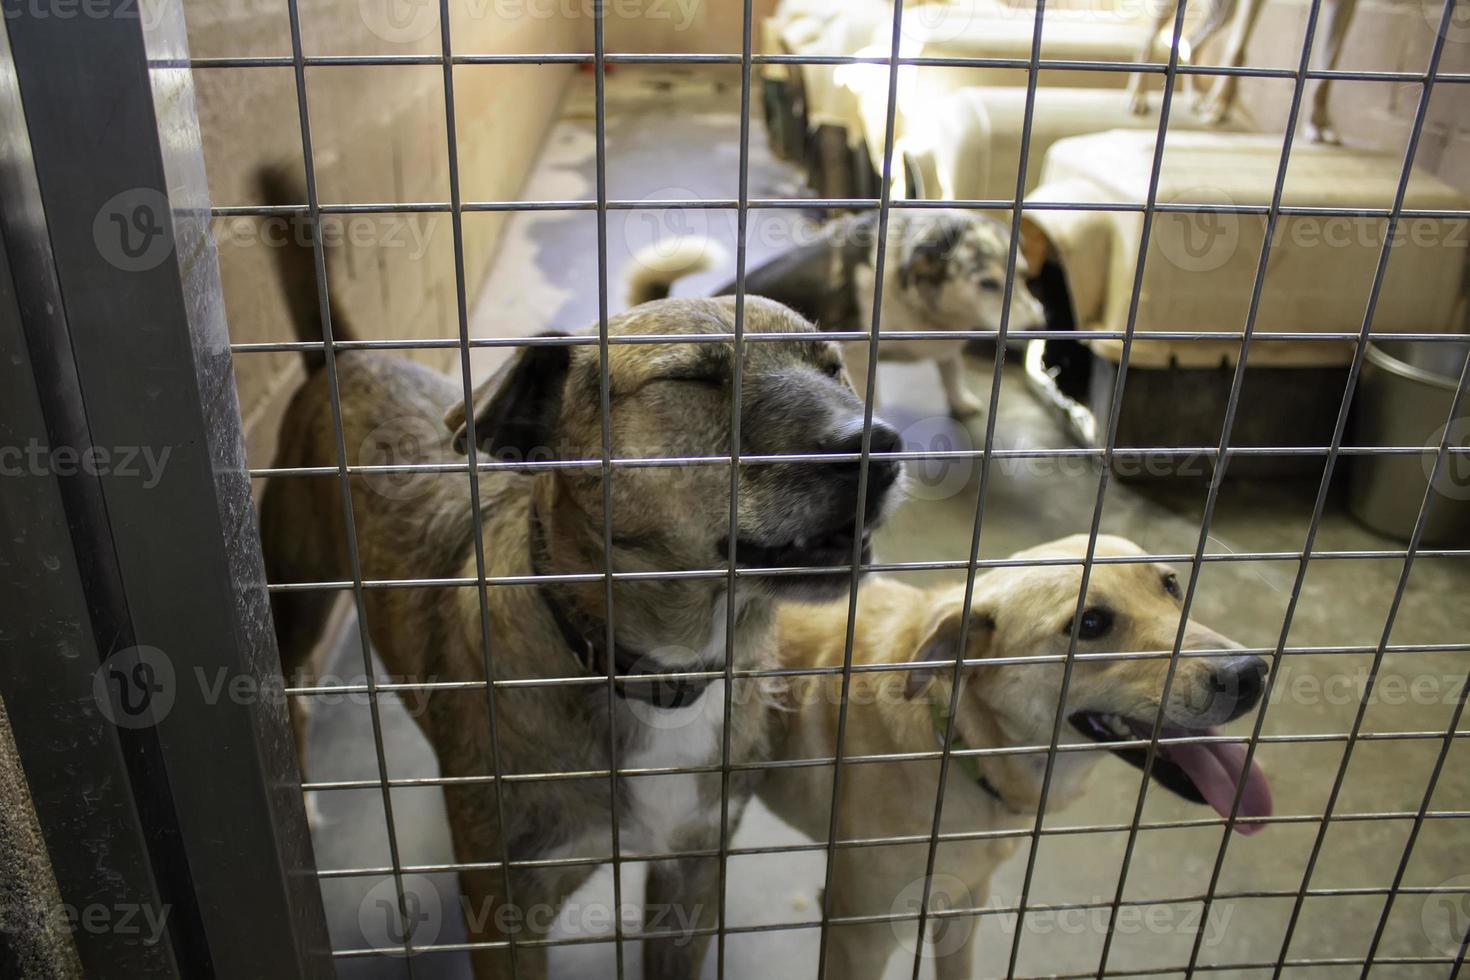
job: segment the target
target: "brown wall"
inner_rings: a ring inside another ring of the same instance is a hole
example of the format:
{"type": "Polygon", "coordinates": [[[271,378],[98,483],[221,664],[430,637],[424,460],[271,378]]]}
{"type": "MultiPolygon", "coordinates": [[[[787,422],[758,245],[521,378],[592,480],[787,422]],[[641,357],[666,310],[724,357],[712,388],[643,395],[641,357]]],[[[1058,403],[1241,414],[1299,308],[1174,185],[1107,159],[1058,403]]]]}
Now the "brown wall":
{"type": "MultiPolygon", "coordinates": [[[[319,196],[324,203],[449,200],[442,68],[426,65],[308,68],[307,87],[319,196]]],[[[448,338],[457,334],[452,232],[448,214],[351,216],[329,227],[341,240],[333,260],[332,291],[354,332],[365,338],[448,338]]],[[[456,67],[454,78],[462,198],[467,201],[515,200],[551,126],[572,65],[476,65],[456,67]]],[[[301,164],[302,155],[292,68],[201,68],[195,79],[212,200],[216,206],[260,203],[250,181],[262,162],[301,164]]],[[[307,55],[439,54],[439,30],[436,0],[300,0],[302,46],[307,55]]],[[[588,52],[593,46],[590,0],[450,0],[455,53],[588,52]]],[[[740,51],[741,5],[720,0],[608,0],[605,19],[608,51],[740,51]]],[[[215,222],[232,341],[236,343],[293,339],[258,219],[240,218],[215,222]]],[[[193,58],[291,55],[286,5],[275,0],[193,0],[185,6],[193,58]]],[[[251,465],[269,464],[280,413],[302,374],[295,354],[237,354],[236,373],[251,465]]],[[[507,214],[474,212],[464,217],[466,286],[472,309],[493,258],[507,214]]],[[[453,352],[421,350],[414,357],[447,367],[453,352]]],[[[756,0],[756,26],[776,0],[756,0]]]]}

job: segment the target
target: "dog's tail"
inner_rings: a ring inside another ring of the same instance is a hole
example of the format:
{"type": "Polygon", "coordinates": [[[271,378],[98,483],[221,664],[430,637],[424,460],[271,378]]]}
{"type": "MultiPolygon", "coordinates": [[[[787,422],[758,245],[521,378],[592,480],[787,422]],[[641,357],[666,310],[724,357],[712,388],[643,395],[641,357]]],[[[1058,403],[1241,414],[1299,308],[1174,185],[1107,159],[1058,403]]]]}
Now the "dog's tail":
{"type": "Polygon", "coordinates": [[[632,306],[667,297],[673,283],[682,278],[711,268],[724,259],[726,253],[717,243],[704,237],[686,236],[660,240],[634,253],[627,277],[627,303],[632,306]]]}
{"type": "MultiPolygon", "coordinates": [[[[284,230],[278,227],[263,235],[263,240],[274,248],[277,271],[282,284],[296,339],[321,345],[323,338],[320,298],[318,293],[313,240],[308,215],[293,214],[265,220],[278,224],[284,220],[284,230]]],[[[264,205],[275,207],[301,206],[307,199],[304,186],[285,166],[268,165],[256,173],[256,186],[264,205]]],[[[329,297],[328,302],[333,340],[352,340],[354,335],[336,303],[329,297]]],[[[309,373],[322,366],[326,360],[323,348],[317,347],[301,351],[309,373]]]]}

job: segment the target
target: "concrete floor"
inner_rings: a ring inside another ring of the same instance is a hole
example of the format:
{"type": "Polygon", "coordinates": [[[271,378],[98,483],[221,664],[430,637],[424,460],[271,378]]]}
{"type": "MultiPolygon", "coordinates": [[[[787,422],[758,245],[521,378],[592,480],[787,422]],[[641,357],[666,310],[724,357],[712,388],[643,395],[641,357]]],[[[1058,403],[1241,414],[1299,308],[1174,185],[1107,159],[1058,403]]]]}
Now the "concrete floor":
{"type": "MultiPolygon", "coordinates": [[[[739,101],[732,75],[677,75],[622,66],[610,77],[608,110],[609,194],[621,198],[735,197],[739,101]]],[[[547,327],[578,328],[597,316],[595,223],[589,213],[517,214],[473,324],[479,335],[528,334],[547,327]]],[[[1161,900],[1154,914],[1121,919],[1108,969],[1160,970],[1188,960],[1199,904],[1180,901],[1203,893],[1221,841],[1220,828],[1151,830],[1139,836],[1129,872],[1126,898],[1161,900]]],[[[996,466],[986,502],[981,554],[988,558],[1089,527],[1098,472],[1054,462],[996,466]]],[[[1390,559],[1314,560],[1288,638],[1292,646],[1372,645],[1381,634],[1402,563],[1390,559]]],[[[959,466],[919,474],[917,493],[878,537],[877,552],[885,560],[964,559],[976,508],[977,472],[959,466]]],[[[1289,657],[1264,725],[1267,735],[1340,733],[1351,726],[1369,656],[1320,654],[1289,657]]],[[[1249,645],[1275,644],[1296,571],[1294,561],[1209,563],[1199,587],[1195,615],[1249,645]]],[[[1444,732],[1470,659],[1462,652],[1390,654],[1364,732],[1444,732]]],[[[1314,485],[1227,482],[1209,532],[1211,553],[1299,550],[1311,507],[1314,485]]],[[[1362,740],[1353,751],[1336,809],[1339,815],[1419,809],[1441,738],[1362,740]]],[[[819,915],[820,853],[736,859],[729,868],[729,921],[734,925],[808,920],[819,915]]],[[[1113,481],[1107,492],[1101,530],[1130,537],[1157,554],[1193,551],[1205,502],[1201,485],[1132,485],[1113,481]]],[[[1470,635],[1470,566],[1462,560],[1422,559],[1414,566],[1391,637],[1392,644],[1464,643],[1470,635]]],[[[1116,890],[1125,833],[1046,836],[1039,852],[1032,903],[1109,901],[1116,890]]],[[[1313,888],[1370,889],[1387,886],[1403,858],[1412,820],[1349,820],[1331,825],[1311,883],[1313,888]]],[[[382,865],[388,860],[381,803],[376,791],[321,793],[315,848],[322,869],[382,865]]],[[[1231,841],[1220,887],[1229,892],[1297,889],[1318,825],[1304,820],[1231,841]]],[[[590,79],[575,80],[526,198],[592,197],[593,159],[590,79]]],[[[931,366],[882,366],[883,414],[904,430],[910,446],[974,446],[984,425],[961,426],[944,416],[931,366]]],[[[1383,907],[1382,894],[1355,894],[1309,898],[1288,955],[1292,958],[1361,958],[1383,907]]],[[[1206,929],[1203,964],[1270,962],[1278,956],[1290,899],[1249,898],[1220,902],[1206,929]]],[[[1343,757],[1343,740],[1263,744],[1258,757],[1272,777],[1278,815],[1320,814],[1343,757]]],[[[1096,970],[1107,922],[1102,914],[1061,917],[1044,913],[1027,917],[1017,970],[1022,976],[1096,970]]],[[[1407,894],[1397,900],[1379,956],[1432,957],[1452,954],[1470,919],[1467,895],[1407,894]]],[[[376,771],[368,713],[360,703],[323,706],[312,732],[312,780],[374,778],[376,771]]],[[[733,215],[699,212],[612,212],[608,236],[612,310],[621,309],[617,275],[633,250],[661,234],[698,231],[734,242],[733,215]]],[[[816,930],[734,934],[727,945],[726,975],[774,980],[814,975],[816,930]]],[[[1427,819],[1407,860],[1406,887],[1470,886],[1470,816],[1427,819]]],[[[392,891],[385,879],[347,877],[323,883],[337,947],[386,942],[378,900],[392,891]]],[[[452,860],[440,793],[428,789],[394,791],[400,859],[412,865],[452,860]]],[[[1073,445],[1026,390],[1016,364],[1006,365],[996,430],[1002,448],[1073,445]]],[[[1047,826],[1128,823],[1138,790],[1137,771],[1109,757],[1099,764],[1085,804],[1048,817],[1047,826]]],[[[384,743],[393,776],[433,776],[435,761],[401,704],[384,704],[384,743]]],[[[1433,811],[1470,812],[1470,741],[1459,738],[1446,761],[1430,805],[1433,811]]],[[[453,875],[438,875],[419,890],[438,943],[462,940],[453,875]]],[[[1397,548],[1352,522],[1335,496],[1316,540],[1319,551],[1397,548]]],[[[791,171],[768,157],[760,124],[752,127],[751,196],[785,196],[796,189],[791,171]]],[[[806,219],[794,211],[752,213],[751,263],[780,250],[806,219]]],[[[554,977],[614,976],[610,943],[554,950],[554,977]]],[[[976,976],[1004,975],[1014,929],[1012,917],[985,916],[976,976]]],[[[756,804],[733,837],[735,847],[798,841],[800,837],[756,804]]],[[[1145,821],[1193,819],[1211,815],[1164,792],[1148,793],[1145,821]]],[[[404,960],[382,957],[340,961],[343,977],[406,977],[404,960]]],[[[992,904],[1011,905],[1020,896],[1024,849],[994,878],[992,904]]],[[[348,624],[334,655],[332,674],[349,680],[362,671],[355,630],[348,624]]],[[[467,977],[463,955],[416,959],[418,977],[467,977]]],[[[571,903],[581,909],[611,900],[611,872],[605,867],[571,903]]],[[[1376,965],[1374,977],[1439,978],[1449,973],[1444,965],[1376,965]]],[[[724,267],[680,286],[688,295],[719,286],[732,272],[724,267]]],[[[1287,969],[1311,979],[1357,976],[1358,966],[1287,969]]],[[[993,363],[976,357],[969,382],[984,396],[993,363]]],[[[564,935],[597,931],[571,912],[562,918],[564,935]]],[[[624,870],[625,896],[642,893],[637,865],[624,870]]],[[[639,974],[636,943],[624,960],[631,977],[639,974]]],[[[1269,971],[1225,969],[1217,975],[1264,977],[1269,971]]],[[[907,959],[889,974],[908,976],[907,959]]]]}

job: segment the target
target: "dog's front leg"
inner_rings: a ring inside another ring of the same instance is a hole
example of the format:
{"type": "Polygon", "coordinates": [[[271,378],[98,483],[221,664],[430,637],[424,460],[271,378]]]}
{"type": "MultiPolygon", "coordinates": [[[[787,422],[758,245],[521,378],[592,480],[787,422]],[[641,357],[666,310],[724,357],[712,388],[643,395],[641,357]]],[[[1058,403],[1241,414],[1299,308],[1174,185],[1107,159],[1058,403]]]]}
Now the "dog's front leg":
{"type": "MultiPolygon", "coordinates": [[[[1244,64],[1247,48],[1264,0],[1239,0],[1224,61],[1227,67],[1237,68],[1244,64]]],[[[1208,95],[1198,108],[1201,119],[1211,125],[1220,125],[1228,119],[1235,103],[1238,85],[1238,75],[1223,75],[1217,77],[1208,95]]]]}
{"type": "MultiPolygon", "coordinates": [[[[1345,36],[1355,11],[1356,0],[1328,0],[1325,31],[1318,36],[1311,67],[1315,70],[1333,70],[1337,67],[1345,36]]],[[[1310,142],[1337,145],[1342,141],[1332,123],[1329,107],[1331,79],[1313,78],[1308,81],[1311,108],[1307,129],[1310,142]]]]}
{"type": "MultiPolygon", "coordinates": [[[[912,864],[895,857],[890,848],[878,848],[872,855],[854,850],[838,850],[830,859],[836,863],[832,870],[829,905],[831,918],[839,920],[854,917],[915,911],[897,899],[908,879],[912,864]]],[[[822,980],[881,980],[887,964],[903,938],[912,936],[917,926],[916,919],[846,924],[839,922],[828,924],[826,967],[822,980]]],[[[849,827],[841,832],[843,836],[861,836],[849,827]]]]}
{"type": "MultiPolygon", "coordinates": [[[[935,951],[936,980],[968,980],[973,976],[980,920],[977,915],[959,915],[931,919],[930,927],[933,947],[935,951]]],[[[967,901],[977,908],[986,904],[986,893],[982,887],[973,890],[967,901]]]]}
{"type": "MultiPolygon", "coordinates": [[[[507,853],[512,860],[545,857],[548,849],[544,834],[554,823],[539,816],[548,813],[574,814],[567,820],[577,827],[575,804],[557,794],[555,782],[512,793],[505,808],[508,842],[502,845],[496,784],[456,783],[445,786],[444,793],[456,861],[470,866],[460,871],[460,909],[470,944],[484,944],[471,949],[472,972],[476,980],[543,980],[547,977],[547,948],[523,943],[548,938],[566,898],[592,874],[592,866],[512,870],[508,878],[499,863],[507,853]]],[[[483,755],[471,749],[454,749],[446,736],[435,740],[445,776],[457,779],[490,769],[483,755]]],[[[444,720],[462,722],[466,731],[489,731],[482,700],[460,712],[444,714],[444,720]]]]}
{"type": "Polygon", "coordinates": [[[965,372],[962,353],[957,352],[953,356],[942,359],[937,362],[949,409],[952,415],[961,419],[973,416],[980,413],[984,406],[980,399],[969,390],[964,381],[965,372]]]}
{"type": "Polygon", "coordinates": [[[502,871],[497,869],[462,870],[459,875],[463,912],[469,943],[495,943],[495,947],[475,948],[471,950],[472,973],[476,980],[509,980],[513,979],[542,980],[547,976],[546,948],[518,945],[514,952],[514,964],[508,942],[514,932],[517,938],[545,938],[528,931],[535,926],[526,910],[560,908],[555,896],[542,896],[543,901],[535,901],[523,885],[514,896],[514,906],[505,901],[502,871]]]}
{"type": "MultiPolygon", "coordinates": [[[[1167,21],[1174,17],[1174,4],[1166,3],[1158,6],[1151,28],[1145,37],[1134,61],[1141,63],[1149,61],[1157,37],[1167,21]]],[[[1147,76],[1141,72],[1133,72],[1130,76],[1127,90],[1130,112],[1136,115],[1146,115],[1150,109],[1147,90],[1147,76]]]]}
{"type": "Polygon", "coordinates": [[[715,926],[718,910],[718,863],[712,858],[684,858],[650,863],[645,899],[645,932],[664,934],[658,938],[645,940],[643,955],[645,980],[693,980],[698,976],[710,936],[708,932],[696,933],[715,926]]]}

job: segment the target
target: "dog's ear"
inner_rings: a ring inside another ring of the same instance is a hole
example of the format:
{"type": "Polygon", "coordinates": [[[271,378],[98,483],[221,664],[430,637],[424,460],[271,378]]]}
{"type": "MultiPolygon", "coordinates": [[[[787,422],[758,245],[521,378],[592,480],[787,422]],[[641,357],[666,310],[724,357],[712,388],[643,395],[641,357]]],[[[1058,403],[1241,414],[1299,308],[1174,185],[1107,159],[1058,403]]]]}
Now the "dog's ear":
{"type": "MultiPolygon", "coordinates": [[[[571,350],[568,345],[538,345],[520,348],[512,358],[473,391],[474,427],[479,450],[493,457],[509,454],[525,459],[539,449],[549,448],[560,409],[563,388],[570,364],[571,350]]],[[[447,409],[443,420],[452,434],[452,445],[457,452],[467,453],[466,441],[468,433],[463,402],[458,402],[447,409]]],[[[553,331],[537,335],[543,337],[568,336],[563,333],[553,331]]]]}
{"type": "Polygon", "coordinates": [[[937,285],[946,278],[950,254],[964,233],[964,227],[947,221],[928,231],[906,251],[899,266],[899,282],[905,289],[915,284],[937,285]]]}
{"type": "MultiPolygon", "coordinates": [[[[925,637],[915,650],[910,660],[914,662],[933,661],[955,661],[959,654],[960,634],[966,619],[959,608],[951,608],[936,615],[925,637]]],[[[976,656],[988,648],[993,637],[995,626],[994,619],[988,610],[972,606],[969,612],[966,641],[969,649],[966,659],[976,656]]],[[[949,667],[923,667],[909,670],[905,687],[905,697],[911,700],[919,695],[939,671],[951,671],[949,667]]]]}
{"type": "Polygon", "coordinates": [[[1020,223],[1020,251],[1026,263],[1029,274],[1033,277],[1038,276],[1046,263],[1052,256],[1054,247],[1049,237],[1039,224],[1030,218],[1023,216],[1020,223]]]}

